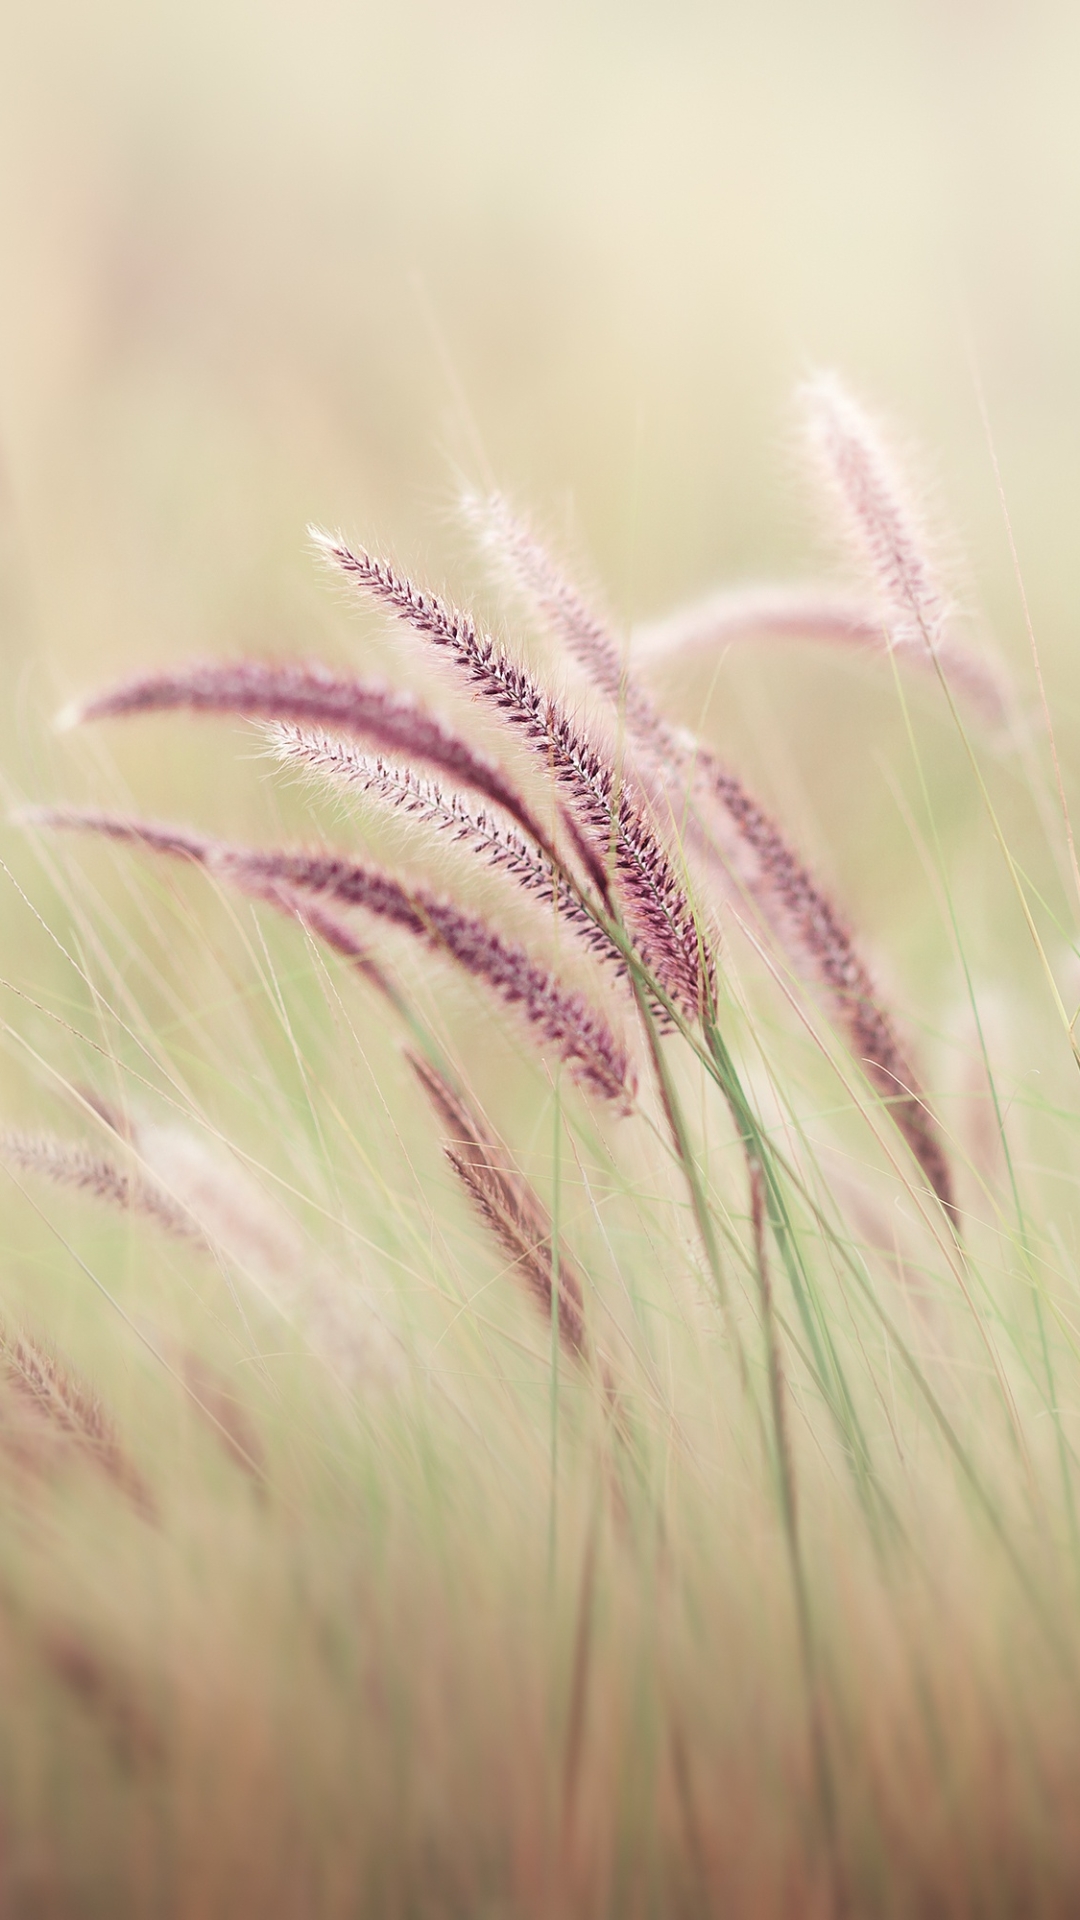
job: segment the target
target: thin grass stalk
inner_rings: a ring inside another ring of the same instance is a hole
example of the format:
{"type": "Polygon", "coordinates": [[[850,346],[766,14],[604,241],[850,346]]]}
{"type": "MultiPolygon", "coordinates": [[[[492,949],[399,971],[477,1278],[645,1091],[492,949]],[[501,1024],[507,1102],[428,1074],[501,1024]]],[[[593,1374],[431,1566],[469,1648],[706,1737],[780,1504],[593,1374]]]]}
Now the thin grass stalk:
{"type": "Polygon", "coordinates": [[[734,1316],[731,1294],[720,1253],[710,1206],[674,1081],[664,1054],[660,1035],[644,985],[632,971],[631,978],[639,1013],[648,1044],[653,1071],[676,1159],[685,1180],[698,1233],[744,1391],[752,1393],[745,1350],[734,1316]]]}
{"type": "Polygon", "coordinates": [[[783,1261],[796,1304],[814,1359],[814,1373],[823,1390],[860,1487],[867,1493],[876,1480],[865,1435],[827,1322],[818,1305],[816,1292],[803,1262],[776,1161],[743,1090],[728,1049],[714,1021],[706,1023],[705,1038],[716,1068],[716,1075],[740,1135],[748,1165],[760,1169],[771,1230],[783,1261]]]}
{"type": "Polygon", "coordinates": [[[269,1484],[265,1450],[251,1418],[226,1379],[198,1353],[190,1349],[181,1355],[180,1371],[190,1402],[200,1413],[224,1452],[251,1480],[260,1496],[265,1496],[269,1484]]]}
{"type": "Polygon", "coordinates": [[[593,1624],[600,1517],[600,1501],[594,1501],[589,1521],[582,1564],[575,1623],[568,1712],[563,1754],[560,1850],[564,1874],[569,1877],[574,1847],[576,1803],[584,1743],[587,1708],[590,1659],[593,1641],[593,1624]]]}
{"type": "Polygon", "coordinates": [[[767,1211],[764,1169],[757,1156],[748,1155],[751,1220],[763,1333],[765,1341],[777,1479],[784,1533],[795,1605],[804,1678],[817,1799],[829,1857],[835,1912],[840,1915],[847,1905],[838,1845],[836,1792],[823,1711],[822,1680],[807,1576],[801,1541],[796,1471],[789,1426],[782,1356],[774,1311],[766,1229],[767,1211]]]}
{"type": "MultiPolygon", "coordinates": [[[[1043,1312],[1043,1299],[1046,1289],[1037,1268],[1006,1129],[966,953],[960,933],[952,890],[947,881],[943,852],[920,757],[905,706],[901,698],[912,753],[922,789],[940,873],[944,880],[945,902],[973,1016],[992,1101],[1020,1236],[1022,1261],[1031,1286],[1039,1340],[1047,1379],[1046,1405],[1054,1423],[1061,1476],[1074,1556],[1080,1565],[1080,1527],[1070,1455],[1074,1462],[1077,1454],[1065,1434],[1053,1378],[1043,1312]]],[[[942,675],[943,691],[962,739],[1003,852],[1010,858],[992,804],[949,686],[942,675]]],[[[1018,876],[1013,876],[1037,947],[1049,970],[1018,876]]],[[[1024,1451],[1015,1420],[1010,1424],[1019,1450],[1024,1451]]],[[[1078,1065],[1080,1061],[1071,1022],[1068,1027],[1078,1065]]]]}
{"type": "MultiPolygon", "coordinates": [[[[713,1220],[674,1085],[663,1052],[654,1005],[679,1032],[724,1097],[735,1123],[746,1156],[752,1152],[767,1172],[770,1218],[813,1354],[806,1364],[829,1408],[862,1499],[869,1502],[872,1486],[878,1502],[886,1499],[872,1472],[869,1450],[830,1334],[815,1306],[816,1296],[788,1210],[781,1175],[801,1193],[804,1187],[795,1170],[773,1148],[756,1119],[715,1021],[708,1017],[701,1037],[657,979],[650,975],[625,928],[614,918],[605,918],[605,929],[626,960],[677,1162],[683,1171],[707,1262],[721,1305],[725,1286],[713,1220]]],[[[814,1207],[816,1221],[827,1238],[843,1250],[827,1219],[814,1207]]]]}

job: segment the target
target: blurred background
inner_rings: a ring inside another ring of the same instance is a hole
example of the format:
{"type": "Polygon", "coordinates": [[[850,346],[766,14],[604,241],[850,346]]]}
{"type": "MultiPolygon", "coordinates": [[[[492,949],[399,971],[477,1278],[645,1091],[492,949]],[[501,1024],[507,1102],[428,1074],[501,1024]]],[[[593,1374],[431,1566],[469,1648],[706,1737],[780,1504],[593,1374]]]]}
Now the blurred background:
{"type": "MultiPolygon", "coordinates": [[[[466,596],[476,571],[453,510],[461,479],[497,481],[586,556],[621,619],[644,620],[720,582],[807,576],[829,553],[793,451],[791,390],[810,367],[833,365],[919,444],[963,563],[958,576],[1032,698],[1029,650],[978,392],[982,388],[1068,773],[1077,739],[1080,476],[1080,11],[1067,0],[819,0],[647,4],[287,0],[4,3],[0,15],[0,632],[6,688],[0,736],[9,789],[36,797],[111,798],[122,777],[147,811],[188,813],[207,825],[256,830],[265,780],[226,729],[158,723],[109,730],[108,745],[53,740],[46,723],[59,700],[149,661],[251,648],[360,660],[373,623],[349,612],[311,559],[305,523],[337,524],[466,596]]],[[[901,981],[901,999],[939,1027],[956,983],[952,956],[897,794],[918,789],[889,674],[779,645],[669,680],[672,710],[706,728],[786,817],[901,981]]],[[[931,692],[913,691],[930,785],[973,942],[992,975],[996,943],[1023,937],[964,757],[931,692]]],[[[998,767],[1000,803],[1039,884],[1056,884],[1023,780],[998,767]]]]}

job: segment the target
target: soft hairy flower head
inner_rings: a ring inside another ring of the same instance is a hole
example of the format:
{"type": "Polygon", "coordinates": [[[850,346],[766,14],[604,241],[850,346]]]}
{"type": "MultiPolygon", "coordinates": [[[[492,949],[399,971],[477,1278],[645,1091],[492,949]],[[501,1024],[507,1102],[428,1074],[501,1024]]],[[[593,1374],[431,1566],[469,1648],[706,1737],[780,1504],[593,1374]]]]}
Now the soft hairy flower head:
{"type": "Polygon", "coordinates": [[[897,461],[877,423],[835,374],[819,373],[801,389],[807,447],[819,475],[839,513],[842,530],[877,593],[884,623],[895,643],[936,648],[949,613],[949,604],[931,559],[925,526],[897,461]]]}

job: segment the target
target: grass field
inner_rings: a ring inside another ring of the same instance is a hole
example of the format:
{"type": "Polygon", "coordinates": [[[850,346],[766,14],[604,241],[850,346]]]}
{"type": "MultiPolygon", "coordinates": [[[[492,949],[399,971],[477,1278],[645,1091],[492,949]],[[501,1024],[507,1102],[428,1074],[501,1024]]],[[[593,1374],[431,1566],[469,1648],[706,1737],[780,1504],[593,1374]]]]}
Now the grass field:
{"type": "Polygon", "coordinates": [[[1075,518],[1080,505],[1070,10],[890,7],[609,9],[176,9],[151,18],[115,3],[1,15],[0,605],[5,663],[0,1508],[0,1910],[15,1915],[1071,1915],[1080,1890],[1077,1105],[1075,518]],[[417,599],[405,578],[471,612],[475,628],[417,599]],[[807,375],[837,365],[861,403],[807,375]]]}

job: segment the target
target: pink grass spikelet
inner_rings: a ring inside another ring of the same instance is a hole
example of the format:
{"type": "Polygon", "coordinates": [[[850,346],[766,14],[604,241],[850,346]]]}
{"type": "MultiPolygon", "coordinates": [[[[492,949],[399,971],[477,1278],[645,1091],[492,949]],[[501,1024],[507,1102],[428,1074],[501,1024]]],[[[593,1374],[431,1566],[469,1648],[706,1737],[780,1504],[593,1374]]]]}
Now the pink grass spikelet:
{"type": "Polygon", "coordinates": [[[348,744],[286,725],[274,729],[273,745],[283,761],[331,782],[340,789],[366,794],[446,834],[453,842],[463,844],[512,879],[520,887],[554,909],[558,923],[569,927],[597,955],[625,973],[625,962],[583,905],[577,892],[549,854],[489,811],[475,808],[461,792],[445,793],[438,783],[424,779],[410,768],[359,752],[348,744]]]}
{"type": "MultiPolygon", "coordinates": [[[[661,777],[680,813],[704,800],[719,804],[728,824],[732,858],[771,928],[794,959],[798,971],[819,983],[837,1026],[887,1107],[935,1193],[947,1208],[953,1207],[952,1179],[935,1123],[866,968],[842,919],[769,816],[708,749],[674,731],[649,696],[621,666],[615,642],[588,615],[572,587],[558,588],[558,572],[532,538],[504,513],[500,523],[503,540],[553,608],[562,610],[560,630],[599,690],[612,700],[620,699],[631,741],[661,777]],[[582,609],[572,617],[565,609],[582,609]]],[[[684,821],[685,836],[709,859],[717,851],[692,812],[684,821]]]]}
{"type": "Polygon", "coordinates": [[[627,1055],[602,1016],[577,992],[566,989],[550,972],[480,918],[421,888],[408,888],[387,873],[333,853],[238,847],[181,829],[93,811],[36,809],[25,817],[42,826],[93,833],[192,860],[253,897],[267,900],[296,915],[296,896],[330,902],[333,908],[359,909],[406,930],[434,950],[447,953],[471,975],[493,989],[505,1004],[520,1011],[539,1038],[551,1043],[573,1073],[591,1089],[626,1111],[633,1100],[633,1077],[627,1055]]]}
{"type": "Polygon", "coordinates": [[[894,458],[875,422],[835,375],[822,372],[802,388],[808,449],[822,480],[837,507],[851,547],[861,560],[878,596],[884,622],[895,645],[918,644],[934,653],[950,610],[930,557],[925,531],[894,458]]]}
{"type": "Polygon", "coordinates": [[[265,853],[230,848],[214,854],[213,867],[246,890],[261,883],[280,884],[291,894],[326,896],[339,907],[358,908],[406,929],[436,951],[446,952],[470,974],[494,989],[507,1006],[519,1009],[540,1038],[552,1044],[574,1074],[594,1091],[626,1110],[632,1099],[632,1077],[627,1056],[604,1020],[578,992],[565,989],[548,970],[532,960],[520,945],[509,941],[479,917],[424,889],[408,888],[384,872],[334,855],[272,851],[265,853]]]}
{"type": "Polygon", "coordinates": [[[383,1323],[365,1289],[347,1282],[307,1240],[293,1219],[220,1142],[204,1140],[192,1127],[143,1121],[133,1129],[134,1145],[153,1175],[199,1224],[208,1244],[225,1255],[282,1318],[295,1329],[312,1353],[349,1391],[376,1383],[392,1384],[401,1376],[403,1356],[394,1335],[383,1323]]]}
{"type": "Polygon", "coordinates": [[[126,715],[179,710],[289,722],[367,741],[377,747],[433,766],[463,786],[471,787],[512,815],[532,835],[541,832],[522,796],[494,762],[446,725],[409,694],[335,674],[316,662],[284,663],[244,660],[230,663],[200,662],[182,669],[139,676],[64,710],[57,723],[62,727],[126,715]]]}
{"type": "Polygon", "coordinates": [[[543,621],[617,711],[624,712],[628,730],[642,742],[655,732],[659,716],[653,703],[628,674],[622,649],[610,628],[561,569],[525,520],[516,515],[502,495],[496,494],[481,502],[466,502],[466,511],[479,527],[486,547],[534,612],[543,621]]]}
{"type": "Polygon", "coordinates": [[[746,882],[782,943],[822,986],[831,1015],[872,1084],[887,1103],[890,1114],[942,1204],[951,1210],[954,1198],[951,1174],[936,1124],[868,971],[839,913],[785,841],[776,825],[748,794],[740,781],[709,759],[701,768],[702,785],[723,809],[736,834],[741,852],[754,860],[746,882]]]}
{"type": "Polygon", "coordinates": [[[364,592],[392,609],[413,629],[447,652],[478,696],[491,704],[547,764],[594,856],[602,862],[611,860],[616,893],[646,959],[669,994],[694,1016],[711,993],[711,972],[684,885],[629,784],[618,780],[610,760],[590,742],[554,697],[545,691],[487,635],[478,630],[471,617],[398,575],[389,564],[314,529],[312,534],[327,557],[364,592]]]}
{"type": "MultiPolygon", "coordinates": [[[[494,1138],[474,1111],[433,1066],[412,1052],[407,1058],[448,1136],[443,1151],[480,1215],[487,1221],[546,1320],[551,1320],[556,1262],[554,1229],[549,1214],[532,1187],[510,1162],[505,1149],[494,1138]]],[[[591,1354],[584,1319],[584,1285],[577,1266],[560,1242],[557,1263],[559,1338],[573,1358],[587,1362],[591,1354]]]]}
{"type": "MultiPolygon", "coordinates": [[[[635,658],[645,662],[698,653],[719,654],[730,646],[774,640],[796,640],[839,648],[857,655],[888,655],[893,641],[877,607],[860,598],[821,587],[796,585],[789,588],[751,587],[723,590],[655,621],[636,627],[631,638],[635,658]]],[[[950,685],[987,729],[1006,729],[1014,702],[1008,677],[1000,661],[968,644],[946,625],[936,645],[936,660],[950,685]]],[[[922,645],[898,648],[897,660],[933,672],[934,656],[922,645]]]]}

